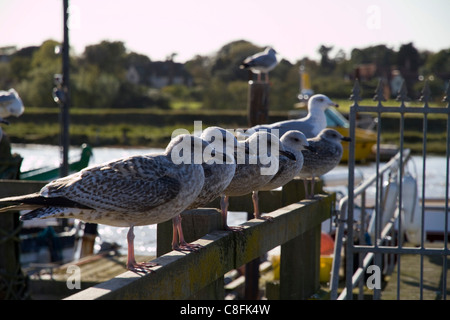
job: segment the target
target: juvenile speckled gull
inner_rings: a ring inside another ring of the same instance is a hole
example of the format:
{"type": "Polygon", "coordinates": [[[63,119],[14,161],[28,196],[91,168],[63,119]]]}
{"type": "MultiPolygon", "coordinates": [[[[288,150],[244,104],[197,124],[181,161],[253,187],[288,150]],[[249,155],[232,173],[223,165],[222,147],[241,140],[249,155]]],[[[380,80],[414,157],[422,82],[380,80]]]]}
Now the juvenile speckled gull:
{"type": "Polygon", "coordinates": [[[53,181],[44,186],[38,193],[15,197],[0,199],[0,204],[12,203],[17,205],[1,209],[0,211],[17,210],[33,210],[20,218],[26,220],[37,218],[76,218],[84,221],[120,227],[130,227],[127,237],[128,243],[128,252],[127,267],[132,270],[143,270],[155,264],[149,263],[136,263],[134,255],[134,226],[154,224],[174,218],[189,205],[193,202],[202,189],[204,181],[204,174],[201,164],[191,163],[174,164],[172,160],[172,150],[183,142],[189,141],[193,145],[202,145],[203,139],[187,135],[180,135],[173,139],[163,153],[131,157],[88,168],[74,174],[53,181]]]}
{"type": "Polygon", "coordinates": [[[320,132],[318,136],[313,138],[308,139],[309,145],[314,148],[314,151],[306,150],[303,151],[304,160],[303,167],[299,174],[299,177],[304,180],[306,197],[311,199],[314,195],[314,184],[315,178],[320,176],[334,169],[339,163],[342,157],[343,149],[341,141],[350,141],[350,138],[345,137],[335,130],[334,129],[326,128],[320,132]],[[310,193],[308,190],[307,179],[311,179],[311,184],[310,193]]]}
{"type": "MultiPolygon", "coordinates": [[[[278,171],[278,154],[284,152],[280,150],[280,142],[277,137],[267,132],[262,131],[253,134],[245,142],[239,142],[239,148],[237,160],[237,164],[235,174],[229,186],[225,189],[221,198],[221,204],[222,216],[224,219],[224,226],[228,229],[234,229],[227,226],[226,222],[228,207],[229,197],[246,195],[256,190],[262,186],[267,184],[278,171]]],[[[261,216],[255,216],[257,219],[261,216]]]]}
{"type": "Polygon", "coordinates": [[[318,135],[327,125],[326,117],[324,111],[331,106],[338,107],[338,105],[332,101],[326,96],[321,94],[316,94],[311,97],[308,102],[308,115],[299,119],[282,121],[270,124],[258,125],[253,127],[248,130],[250,135],[255,130],[257,131],[263,129],[270,130],[275,129],[279,129],[279,136],[281,136],[289,130],[296,130],[300,131],[308,138],[312,138],[318,135]]]}
{"type": "Polygon", "coordinates": [[[265,81],[268,82],[269,78],[268,73],[275,68],[280,61],[280,58],[275,50],[271,47],[267,47],[263,52],[260,52],[246,58],[240,65],[240,69],[249,69],[258,76],[258,81],[261,81],[261,73],[266,73],[265,81]]]}
{"type": "Polygon", "coordinates": [[[260,217],[258,193],[260,191],[269,191],[281,187],[298,175],[303,166],[304,158],[303,160],[302,150],[311,149],[305,135],[299,131],[294,130],[290,130],[283,135],[280,140],[280,149],[284,149],[285,153],[280,153],[279,160],[279,166],[278,171],[267,184],[264,185],[253,191],[252,198],[255,211],[255,216],[260,217]]]}
{"type": "Polygon", "coordinates": [[[236,139],[231,132],[219,127],[209,127],[202,131],[201,138],[210,144],[210,152],[214,153],[209,155],[212,161],[203,162],[202,166],[204,170],[205,178],[205,182],[200,193],[193,203],[187,207],[190,209],[194,209],[208,204],[222,194],[222,193],[230,183],[234,176],[236,168],[236,163],[234,157],[236,139]]]}

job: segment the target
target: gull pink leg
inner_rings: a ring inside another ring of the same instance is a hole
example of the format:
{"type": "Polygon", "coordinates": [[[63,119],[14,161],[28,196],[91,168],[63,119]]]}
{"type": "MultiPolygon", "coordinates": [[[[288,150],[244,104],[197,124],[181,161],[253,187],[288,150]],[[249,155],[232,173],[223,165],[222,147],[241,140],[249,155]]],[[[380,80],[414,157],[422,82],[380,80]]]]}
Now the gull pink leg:
{"type": "Polygon", "coordinates": [[[306,179],[303,180],[304,185],[305,195],[305,199],[309,199],[309,193],[308,184],[308,180],[306,179]]]}
{"type": "Polygon", "coordinates": [[[153,267],[158,265],[155,263],[149,262],[145,262],[137,263],[135,259],[134,250],[134,237],[135,239],[134,230],[134,226],[131,226],[128,232],[127,237],[128,247],[127,268],[128,269],[132,271],[143,272],[151,271],[149,268],[153,267]]]}
{"type": "Polygon", "coordinates": [[[221,209],[221,213],[222,217],[224,230],[231,231],[242,231],[242,228],[240,227],[229,227],[227,223],[227,219],[229,200],[229,196],[222,196],[220,202],[221,209]]]}
{"type": "Polygon", "coordinates": [[[185,241],[184,236],[182,229],[181,220],[182,220],[181,215],[179,215],[172,219],[173,225],[173,235],[172,246],[173,250],[195,251],[201,248],[202,248],[202,246],[197,244],[190,244],[185,241]],[[178,240],[180,241],[177,241],[177,233],[178,235],[178,240]]]}

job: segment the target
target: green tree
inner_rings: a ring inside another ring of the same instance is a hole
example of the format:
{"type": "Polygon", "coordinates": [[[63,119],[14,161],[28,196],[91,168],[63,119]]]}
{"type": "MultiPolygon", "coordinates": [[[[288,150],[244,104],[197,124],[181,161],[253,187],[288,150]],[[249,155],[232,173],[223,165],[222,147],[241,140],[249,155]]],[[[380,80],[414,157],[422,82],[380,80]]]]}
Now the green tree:
{"type": "Polygon", "coordinates": [[[56,106],[52,96],[52,91],[54,87],[54,83],[53,79],[55,74],[61,73],[61,57],[55,54],[55,47],[60,44],[53,40],[47,40],[41,45],[39,49],[34,52],[30,64],[30,69],[25,78],[18,84],[17,89],[25,105],[29,106],[48,107],[56,106]]]}
{"type": "Polygon", "coordinates": [[[101,72],[98,66],[94,65],[89,65],[82,68],[73,76],[72,97],[72,102],[74,106],[83,107],[114,107],[119,92],[120,82],[113,74],[105,72],[101,72]]]}
{"type": "Polygon", "coordinates": [[[335,62],[329,56],[330,51],[333,49],[333,45],[328,47],[324,45],[320,45],[322,46],[318,49],[318,51],[321,56],[320,64],[322,72],[323,73],[329,73],[333,71],[335,67],[335,62]]]}
{"type": "Polygon", "coordinates": [[[87,46],[83,54],[83,61],[87,64],[96,65],[102,73],[109,73],[117,76],[124,77],[126,68],[126,49],[124,43],[120,41],[116,41],[112,42],[108,41],[102,41],[101,43],[94,45],[87,46]]]}
{"type": "Polygon", "coordinates": [[[248,72],[240,69],[239,66],[244,59],[248,56],[263,50],[263,48],[256,46],[249,42],[244,40],[238,40],[225,45],[218,52],[213,60],[213,63],[211,69],[211,75],[225,82],[237,80],[245,81],[248,80],[248,72]]]}
{"type": "Polygon", "coordinates": [[[438,77],[442,80],[450,80],[450,49],[445,49],[435,53],[431,53],[427,56],[422,72],[426,74],[423,75],[428,76],[432,75],[438,77]]]}

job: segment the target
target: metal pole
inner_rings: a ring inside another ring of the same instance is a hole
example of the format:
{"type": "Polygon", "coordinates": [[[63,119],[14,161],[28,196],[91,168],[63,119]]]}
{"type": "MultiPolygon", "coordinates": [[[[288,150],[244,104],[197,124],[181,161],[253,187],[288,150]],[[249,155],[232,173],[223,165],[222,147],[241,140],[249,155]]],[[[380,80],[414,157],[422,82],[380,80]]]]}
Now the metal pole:
{"type": "Polygon", "coordinates": [[[63,0],[63,33],[62,62],[63,75],[62,86],[63,94],[64,98],[61,105],[60,116],[61,133],[60,134],[60,146],[61,154],[60,175],[61,177],[69,175],[69,165],[68,161],[69,145],[69,107],[70,103],[69,86],[69,41],[68,18],[68,9],[69,5],[68,0],[63,0]]]}

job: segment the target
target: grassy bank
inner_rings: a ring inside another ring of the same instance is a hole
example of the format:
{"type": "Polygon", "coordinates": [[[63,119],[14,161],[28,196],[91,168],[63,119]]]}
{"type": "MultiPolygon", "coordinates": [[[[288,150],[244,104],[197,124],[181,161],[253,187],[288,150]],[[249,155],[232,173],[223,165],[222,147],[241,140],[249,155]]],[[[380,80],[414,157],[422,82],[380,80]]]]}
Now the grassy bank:
{"type": "MultiPolygon", "coordinates": [[[[173,131],[181,128],[193,133],[194,127],[194,121],[200,121],[203,128],[209,126],[216,125],[226,128],[244,128],[248,126],[246,109],[242,111],[218,110],[169,110],[147,109],[71,109],[70,114],[70,125],[69,129],[71,144],[76,145],[86,142],[94,146],[119,145],[161,147],[166,146],[170,139],[173,131]]],[[[4,126],[4,131],[8,133],[13,143],[31,143],[58,144],[60,128],[59,123],[59,108],[27,108],[26,112],[20,118],[10,118],[10,126],[4,126]]],[[[287,113],[273,112],[271,116],[272,121],[286,120],[287,113]]]]}

